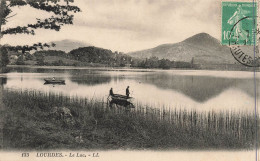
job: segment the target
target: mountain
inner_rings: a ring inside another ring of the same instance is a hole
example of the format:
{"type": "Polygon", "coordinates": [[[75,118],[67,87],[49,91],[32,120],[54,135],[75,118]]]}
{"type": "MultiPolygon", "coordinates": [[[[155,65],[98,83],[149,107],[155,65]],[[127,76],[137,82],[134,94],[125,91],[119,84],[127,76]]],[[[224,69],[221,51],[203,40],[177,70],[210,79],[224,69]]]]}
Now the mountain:
{"type": "Polygon", "coordinates": [[[86,47],[91,46],[90,44],[79,41],[66,39],[64,40],[58,41],[54,41],[50,43],[54,43],[57,45],[54,47],[49,48],[49,50],[61,50],[66,52],[70,52],[71,50],[76,49],[80,47],[86,47]]]}
{"type": "Polygon", "coordinates": [[[195,35],[181,42],[173,44],[164,44],[151,49],[128,53],[131,56],[141,58],[148,58],[154,56],[158,57],[160,59],[167,59],[177,61],[181,61],[190,62],[193,57],[195,65],[196,64],[232,64],[236,61],[235,60],[231,54],[230,51],[229,47],[221,45],[219,41],[213,37],[206,33],[202,33],[195,35]]]}

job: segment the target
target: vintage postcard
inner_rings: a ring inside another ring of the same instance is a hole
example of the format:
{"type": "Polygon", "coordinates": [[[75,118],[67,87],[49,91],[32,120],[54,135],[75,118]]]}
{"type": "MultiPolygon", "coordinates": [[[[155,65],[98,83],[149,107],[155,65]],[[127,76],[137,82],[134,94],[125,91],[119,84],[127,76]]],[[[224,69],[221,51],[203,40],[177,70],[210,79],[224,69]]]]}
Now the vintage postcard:
{"type": "Polygon", "coordinates": [[[259,50],[260,18],[259,1],[251,0],[0,0],[0,148],[0,161],[123,161],[260,161],[259,156],[260,131],[259,112],[260,61],[259,50]]]}

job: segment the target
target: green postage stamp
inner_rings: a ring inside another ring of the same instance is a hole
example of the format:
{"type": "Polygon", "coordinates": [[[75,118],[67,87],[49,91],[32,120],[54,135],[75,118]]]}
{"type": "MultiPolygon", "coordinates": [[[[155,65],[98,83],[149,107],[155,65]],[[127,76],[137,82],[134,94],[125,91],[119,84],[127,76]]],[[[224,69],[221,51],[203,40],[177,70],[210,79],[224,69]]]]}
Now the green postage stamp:
{"type": "Polygon", "coordinates": [[[256,21],[257,19],[257,2],[250,1],[246,2],[234,2],[236,1],[228,2],[224,1],[223,3],[222,1],[222,30],[221,43],[224,45],[254,45],[256,42],[256,35],[255,33],[257,25],[256,21]]]}

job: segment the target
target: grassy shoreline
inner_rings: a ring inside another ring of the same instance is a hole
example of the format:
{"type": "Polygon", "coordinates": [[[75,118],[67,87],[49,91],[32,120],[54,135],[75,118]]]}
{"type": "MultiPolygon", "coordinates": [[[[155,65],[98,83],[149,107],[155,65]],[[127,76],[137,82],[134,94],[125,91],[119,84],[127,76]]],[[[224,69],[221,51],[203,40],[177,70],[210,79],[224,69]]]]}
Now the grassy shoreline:
{"type": "Polygon", "coordinates": [[[148,107],[137,107],[133,110],[127,111],[122,108],[116,108],[112,109],[108,108],[106,104],[97,100],[91,100],[76,98],[71,98],[61,95],[57,95],[33,91],[19,92],[4,90],[5,115],[4,134],[4,149],[24,149],[33,150],[66,149],[146,149],[154,150],[180,149],[195,149],[199,150],[216,149],[252,149],[255,145],[256,132],[254,115],[242,113],[238,114],[230,113],[216,113],[210,112],[204,113],[200,113],[196,111],[178,111],[174,110],[170,111],[162,109],[161,111],[155,110],[148,107]]]}

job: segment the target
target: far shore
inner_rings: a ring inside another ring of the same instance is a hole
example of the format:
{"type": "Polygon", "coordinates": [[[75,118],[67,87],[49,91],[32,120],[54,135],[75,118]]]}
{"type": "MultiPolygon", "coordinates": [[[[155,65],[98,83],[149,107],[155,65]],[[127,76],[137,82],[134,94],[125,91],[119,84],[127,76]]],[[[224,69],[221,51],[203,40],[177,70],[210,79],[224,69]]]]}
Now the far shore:
{"type": "MultiPolygon", "coordinates": [[[[112,70],[124,71],[135,70],[133,71],[144,72],[161,71],[198,71],[233,71],[250,72],[254,72],[252,66],[252,70],[236,70],[230,69],[232,70],[210,69],[203,69],[185,68],[172,68],[168,69],[152,68],[143,68],[125,67],[103,67],[85,66],[48,66],[44,66],[26,65],[7,65],[7,67],[13,67],[18,68],[16,67],[23,68],[34,68],[51,69],[90,69],[105,70],[109,70],[114,71],[112,70]]],[[[256,72],[260,72],[260,67],[256,68],[256,72]]]]}
{"type": "Polygon", "coordinates": [[[135,68],[119,67],[101,67],[85,66],[80,67],[82,66],[43,66],[27,65],[7,65],[7,67],[13,67],[30,68],[34,68],[51,69],[89,69],[106,70],[120,70],[125,71],[129,70],[146,71],[153,71],[158,70],[156,71],[162,70],[164,69],[149,69],[135,68]]]}

